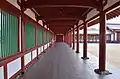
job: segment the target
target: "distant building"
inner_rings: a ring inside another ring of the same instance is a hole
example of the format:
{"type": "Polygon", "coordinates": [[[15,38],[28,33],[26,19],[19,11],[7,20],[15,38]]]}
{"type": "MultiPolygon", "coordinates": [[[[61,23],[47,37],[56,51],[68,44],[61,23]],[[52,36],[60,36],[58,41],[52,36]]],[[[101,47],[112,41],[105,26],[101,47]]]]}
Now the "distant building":
{"type": "MultiPolygon", "coordinates": [[[[110,43],[114,42],[112,43],[118,43],[119,42],[120,44],[120,24],[111,23],[107,23],[107,27],[106,30],[107,28],[106,35],[106,41],[108,42],[112,42],[110,43]]],[[[97,25],[94,25],[90,27],[89,26],[87,32],[88,34],[88,42],[99,42],[99,24],[95,24],[97,25]]],[[[83,42],[83,30],[80,30],[80,42],[83,42]]]]}

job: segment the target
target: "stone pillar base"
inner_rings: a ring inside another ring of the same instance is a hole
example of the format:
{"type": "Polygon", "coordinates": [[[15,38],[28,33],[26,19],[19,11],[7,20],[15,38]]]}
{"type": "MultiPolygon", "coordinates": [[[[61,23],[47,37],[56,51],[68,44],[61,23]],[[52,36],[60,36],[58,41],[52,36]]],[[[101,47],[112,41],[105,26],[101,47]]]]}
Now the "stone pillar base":
{"type": "Polygon", "coordinates": [[[109,70],[102,71],[98,70],[100,69],[95,69],[94,72],[100,75],[106,75],[113,74],[108,71],[109,70]]]}
{"type": "Polygon", "coordinates": [[[89,57],[81,57],[81,59],[85,60],[89,59],[89,57]]]}

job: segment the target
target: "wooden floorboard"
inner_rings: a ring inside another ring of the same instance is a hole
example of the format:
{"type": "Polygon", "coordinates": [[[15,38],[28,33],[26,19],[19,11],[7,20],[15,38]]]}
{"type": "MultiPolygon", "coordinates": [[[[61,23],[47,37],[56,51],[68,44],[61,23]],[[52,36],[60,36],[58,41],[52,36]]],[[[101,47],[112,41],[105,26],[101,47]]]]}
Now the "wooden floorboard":
{"type": "Polygon", "coordinates": [[[36,63],[30,67],[28,69],[25,73],[20,79],[120,79],[120,71],[117,71],[117,69],[111,68],[109,68],[113,74],[104,76],[101,76],[95,73],[94,74],[94,69],[98,67],[98,65],[96,63],[97,59],[94,56],[90,55],[92,57],[88,60],[85,60],[87,61],[81,59],[81,54],[76,54],[67,44],[63,43],[58,43],[54,44],[52,48],[48,49],[44,55],[43,54],[37,62],[36,60],[36,63]]]}

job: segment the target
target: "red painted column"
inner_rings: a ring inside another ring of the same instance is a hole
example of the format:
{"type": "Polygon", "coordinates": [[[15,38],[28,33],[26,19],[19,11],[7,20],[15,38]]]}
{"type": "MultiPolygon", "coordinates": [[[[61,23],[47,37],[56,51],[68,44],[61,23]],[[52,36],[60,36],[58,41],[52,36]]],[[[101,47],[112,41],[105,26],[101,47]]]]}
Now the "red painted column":
{"type": "Polygon", "coordinates": [[[67,33],[67,38],[68,42],[67,40],[69,46],[69,33],[67,33]]]}
{"type": "Polygon", "coordinates": [[[75,49],[75,28],[73,26],[73,49],[75,49]]]}
{"type": "Polygon", "coordinates": [[[106,23],[105,14],[106,13],[102,12],[100,14],[100,36],[99,40],[100,38],[99,51],[99,67],[100,71],[105,71],[106,61],[106,26],[105,21],[106,23]]]}
{"type": "Polygon", "coordinates": [[[39,57],[38,52],[38,19],[36,19],[36,23],[35,34],[35,47],[37,47],[37,60],[39,58],[38,55],[39,57]]]}
{"type": "Polygon", "coordinates": [[[110,74],[109,71],[106,71],[106,15],[104,11],[100,11],[100,20],[99,18],[100,26],[100,30],[99,34],[100,32],[99,38],[100,42],[99,40],[99,69],[95,69],[95,72],[99,74],[106,75],[110,74]]]}
{"type": "Polygon", "coordinates": [[[84,35],[83,40],[84,38],[83,47],[83,55],[82,59],[87,60],[85,59],[89,59],[87,56],[87,35],[88,37],[87,33],[87,29],[88,23],[87,24],[84,20],[84,35]]]}
{"type": "Polygon", "coordinates": [[[77,46],[76,53],[79,53],[79,27],[77,25],[77,37],[76,38],[77,42],[77,46]]]}
{"type": "Polygon", "coordinates": [[[68,33],[66,33],[66,41],[68,45],[68,33]]]}
{"type": "Polygon", "coordinates": [[[70,30],[70,47],[72,47],[72,32],[70,30]]]}
{"type": "Polygon", "coordinates": [[[66,34],[64,34],[64,42],[67,43],[66,34]]]}
{"type": "MultiPolygon", "coordinates": [[[[46,44],[48,43],[48,39],[47,41],[48,37],[47,31],[48,33],[48,31],[46,29],[46,44]]],[[[48,49],[48,46],[46,45],[47,47],[48,49]]]]}
{"type": "Polygon", "coordinates": [[[5,64],[4,67],[4,79],[8,79],[8,78],[7,71],[8,73],[7,68],[7,64],[5,64]]]}
{"type": "Polygon", "coordinates": [[[42,41],[43,51],[44,49],[44,26],[43,24],[42,33],[42,41]]]}
{"type": "MultiPolygon", "coordinates": [[[[24,20],[23,16],[24,17],[23,15],[24,11],[25,11],[22,3],[24,2],[22,0],[21,4],[20,8],[21,6],[21,27],[20,25],[21,29],[21,53],[24,53],[25,49],[25,42],[24,39],[25,41],[24,36],[24,23],[23,18],[24,20]]],[[[22,70],[21,74],[24,74],[24,54],[21,58],[21,70],[22,70]]]]}

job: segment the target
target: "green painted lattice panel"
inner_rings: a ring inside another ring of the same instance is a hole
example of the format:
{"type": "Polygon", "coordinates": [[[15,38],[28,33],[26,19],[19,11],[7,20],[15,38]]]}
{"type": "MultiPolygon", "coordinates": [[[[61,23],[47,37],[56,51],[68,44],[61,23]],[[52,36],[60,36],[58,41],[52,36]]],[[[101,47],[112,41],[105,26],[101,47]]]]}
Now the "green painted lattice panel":
{"type": "Polygon", "coordinates": [[[42,43],[42,29],[43,28],[39,27],[38,34],[38,44],[41,45],[42,43]]]}
{"type": "Polygon", "coordinates": [[[43,33],[44,37],[43,35],[44,39],[44,44],[46,44],[46,31],[44,29],[44,35],[43,33]]]}
{"type": "Polygon", "coordinates": [[[47,32],[47,38],[48,36],[47,41],[48,43],[50,40],[50,34],[51,33],[47,32]]]}
{"type": "Polygon", "coordinates": [[[17,52],[17,41],[18,33],[17,35],[18,31],[18,21],[17,17],[14,16],[6,12],[2,11],[1,10],[0,20],[1,18],[0,23],[0,57],[4,57],[8,56],[17,52]]]}
{"type": "Polygon", "coordinates": [[[25,25],[25,47],[26,49],[33,48],[35,45],[35,28],[33,24],[26,22],[25,25]]]}

